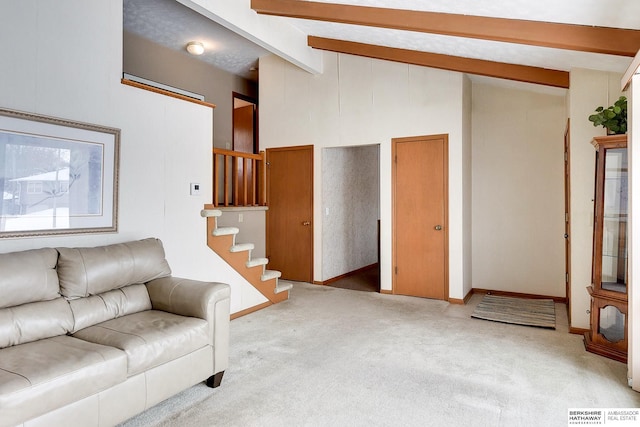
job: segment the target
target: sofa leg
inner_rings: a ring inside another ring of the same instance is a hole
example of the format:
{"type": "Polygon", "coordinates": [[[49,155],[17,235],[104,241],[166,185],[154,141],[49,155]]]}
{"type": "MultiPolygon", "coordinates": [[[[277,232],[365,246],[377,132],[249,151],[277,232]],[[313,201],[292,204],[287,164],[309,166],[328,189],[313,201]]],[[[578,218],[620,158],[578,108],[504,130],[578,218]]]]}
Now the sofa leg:
{"type": "Polygon", "coordinates": [[[212,388],[216,388],[220,386],[224,373],[224,371],[221,371],[208,378],[206,381],[207,386],[212,388]]]}

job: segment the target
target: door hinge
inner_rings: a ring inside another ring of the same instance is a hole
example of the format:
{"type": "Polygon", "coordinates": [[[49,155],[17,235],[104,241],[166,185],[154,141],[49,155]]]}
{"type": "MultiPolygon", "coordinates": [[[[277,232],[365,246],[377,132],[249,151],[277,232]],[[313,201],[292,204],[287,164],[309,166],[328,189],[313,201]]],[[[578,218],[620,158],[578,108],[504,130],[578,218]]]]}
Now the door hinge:
{"type": "Polygon", "coordinates": [[[565,212],[565,222],[569,222],[569,213],[567,212],[565,212]]]}
{"type": "Polygon", "coordinates": [[[565,273],[565,279],[566,283],[569,283],[569,273],[567,273],[569,272],[565,273]]]}
{"type": "Polygon", "coordinates": [[[398,268],[399,267],[395,266],[395,273],[397,276],[398,272],[398,268]]]}

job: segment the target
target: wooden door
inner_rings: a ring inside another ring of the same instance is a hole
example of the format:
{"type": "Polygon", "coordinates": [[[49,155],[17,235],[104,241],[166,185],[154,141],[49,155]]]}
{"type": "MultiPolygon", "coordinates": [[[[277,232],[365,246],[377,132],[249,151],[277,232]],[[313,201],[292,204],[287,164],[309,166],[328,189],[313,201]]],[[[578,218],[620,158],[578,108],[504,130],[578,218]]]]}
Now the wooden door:
{"type": "Polygon", "coordinates": [[[312,273],[313,263],[313,146],[294,147],[266,149],[268,167],[267,172],[268,199],[266,244],[269,269],[281,271],[283,278],[296,281],[312,282],[312,273]]]}
{"type": "MultiPolygon", "coordinates": [[[[232,116],[233,124],[233,150],[246,153],[256,153],[255,140],[255,104],[249,104],[243,106],[234,108],[232,116]]],[[[246,172],[247,178],[247,183],[251,183],[253,178],[253,172],[251,162],[246,162],[239,160],[237,167],[237,194],[238,200],[234,200],[234,205],[248,205],[254,196],[254,189],[252,185],[248,184],[247,193],[247,200],[244,199],[244,187],[243,176],[246,172]]]]}
{"type": "Polygon", "coordinates": [[[392,139],[393,160],[393,221],[394,293],[436,299],[444,299],[448,297],[448,277],[447,184],[448,138],[446,134],[430,136],[392,139]]]}

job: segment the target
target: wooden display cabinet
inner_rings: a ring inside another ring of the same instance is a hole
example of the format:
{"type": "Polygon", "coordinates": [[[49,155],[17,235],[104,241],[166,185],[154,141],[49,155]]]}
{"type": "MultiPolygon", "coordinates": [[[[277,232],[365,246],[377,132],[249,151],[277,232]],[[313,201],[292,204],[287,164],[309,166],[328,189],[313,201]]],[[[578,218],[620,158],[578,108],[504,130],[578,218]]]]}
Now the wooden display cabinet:
{"type": "Polygon", "coordinates": [[[584,342],[586,350],[607,357],[627,363],[628,333],[627,227],[628,211],[628,182],[627,135],[614,135],[593,138],[592,143],[596,149],[596,160],[593,247],[592,274],[592,284],[587,288],[591,298],[590,323],[590,331],[585,333],[584,342]]]}

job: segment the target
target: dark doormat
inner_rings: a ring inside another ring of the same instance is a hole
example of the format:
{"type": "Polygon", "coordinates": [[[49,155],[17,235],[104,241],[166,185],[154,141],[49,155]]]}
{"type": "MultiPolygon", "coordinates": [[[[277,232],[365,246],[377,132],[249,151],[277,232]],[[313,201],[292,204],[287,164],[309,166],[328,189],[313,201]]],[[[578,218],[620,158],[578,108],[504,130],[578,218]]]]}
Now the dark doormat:
{"type": "Polygon", "coordinates": [[[474,318],[512,324],[538,327],[551,329],[555,329],[555,305],[553,299],[532,299],[508,297],[491,295],[485,295],[482,300],[475,309],[471,317],[474,318]]]}

